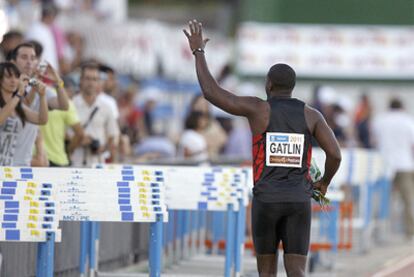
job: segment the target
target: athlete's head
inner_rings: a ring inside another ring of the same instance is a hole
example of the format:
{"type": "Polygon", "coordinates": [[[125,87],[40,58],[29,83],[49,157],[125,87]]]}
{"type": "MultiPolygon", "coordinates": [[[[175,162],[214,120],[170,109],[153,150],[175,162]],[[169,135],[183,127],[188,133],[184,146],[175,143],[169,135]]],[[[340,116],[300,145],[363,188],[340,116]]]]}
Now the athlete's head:
{"type": "Polygon", "coordinates": [[[281,94],[284,95],[289,95],[291,94],[296,82],[296,73],[289,65],[280,63],[281,64],[276,64],[271,67],[268,72],[266,80],[266,92],[268,96],[281,94]]]}

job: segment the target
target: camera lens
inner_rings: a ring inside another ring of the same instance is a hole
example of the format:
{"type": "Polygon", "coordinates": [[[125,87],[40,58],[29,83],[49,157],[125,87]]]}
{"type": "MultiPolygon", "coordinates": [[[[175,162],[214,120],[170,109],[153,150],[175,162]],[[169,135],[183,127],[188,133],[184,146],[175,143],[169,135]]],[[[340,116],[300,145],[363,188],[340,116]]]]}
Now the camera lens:
{"type": "Polygon", "coordinates": [[[28,83],[29,85],[34,86],[37,84],[37,80],[35,78],[31,78],[28,83]]]}

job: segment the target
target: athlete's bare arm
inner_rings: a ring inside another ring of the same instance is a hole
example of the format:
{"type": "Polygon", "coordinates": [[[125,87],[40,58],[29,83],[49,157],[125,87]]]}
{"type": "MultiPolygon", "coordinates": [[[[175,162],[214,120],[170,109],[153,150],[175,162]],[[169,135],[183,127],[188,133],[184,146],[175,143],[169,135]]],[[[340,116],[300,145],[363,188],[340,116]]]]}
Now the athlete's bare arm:
{"type": "Polygon", "coordinates": [[[268,103],[256,97],[240,97],[220,87],[209,71],[204,54],[204,48],[208,40],[209,39],[203,39],[201,23],[194,20],[189,22],[189,28],[190,32],[183,30],[188,39],[190,47],[192,51],[197,50],[194,52],[196,63],[196,69],[197,75],[204,97],[214,105],[233,115],[243,116],[248,118],[253,135],[260,134],[264,132],[268,124],[270,107],[268,103]]]}
{"type": "Polygon", "coordinates": [[[309,130],[320,146],[326,155],[324,176],[322,178],[320,182],[315,183],[315,187],[321,190],[322,193],[325,194],[328,186],[339,167],[341,160],[341,154],[339,145],[335,137],[333,132],[326,122],[324,118],[320,112],[306,105],[305,106],[305,117],[309,130]]]}

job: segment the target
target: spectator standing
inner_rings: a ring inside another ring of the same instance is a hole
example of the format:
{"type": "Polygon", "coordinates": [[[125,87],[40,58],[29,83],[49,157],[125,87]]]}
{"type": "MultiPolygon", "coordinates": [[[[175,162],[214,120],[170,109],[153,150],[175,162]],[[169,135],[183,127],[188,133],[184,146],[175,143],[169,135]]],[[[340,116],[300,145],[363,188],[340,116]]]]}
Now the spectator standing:
{"type": "Polygon", "coordinates": [[[84,130],[84,135],[81,143],[81,147],[76,148],[72,155],[72,162],[74,166],[90,166],[94,163],[100,163],[105,162],[101,154],[109,150],[113,147],[114,139],[117,133],[117,125],[116,120],[110,107],[98,97],[100,85],[100,75],[99,66],[93,63],[89,63],[82,66],[81,70],[80,85],[80,93],[74,97],[73,101],[78,113],[80,121],[84,130]]]}
{"type": "Polygon", "coordinates": [[[190,107],[190,112],[198,112],[202,114],[207,120],[206,128],[204,128],[201,132],[207,144],[208,153],[210,157],[214,157],[219,155],[227,140],[227,135],[226,133],[220,124],[211,114],[210,109],[210,105],[205,99],[202,95],[196,95],[192,100],[190,107]]]}
{"type": "Polygon", "coordinates": [[[25,75],[20,73],[16,65],[12,63],[7,62],[5,63],[0,63],[0,149],[0,165],[5,166],[14,165],[15,150],[22,147],[18,144],[20,136],[24,135],[23,128],[28,121],[34,124],[45,124],[47,121],[47,104],[45,96],[46,89],[44,84],[40,82],[36,84],[37,91],[40,99],[39,112],[33,111],[23,103],[24,94],[29,78],[25,75]]]}
{"type": "Polygon", "coordinates": [[[185,124],[185,130],[180,139],[179,143],[178,152],[179,156],[183,157],[190,160],[197,162],[203,162],[207,161],[209,157],[207,149],[207,144],[202,132],[208,124],[208,115],[195,111],[190,113],[186,119],[185,124]]]}
{"type": "Polygon", "coordinates": [[[403,206],[404,206],[403,215],[405,226],[405,234],[409,239],[413,239],[414,233],[414,217],[412,212],[414,200],[414,155],[413,151],[414,147],[414,119],[405,111],[402,102],[396,98],[391,100],[389,107],[389,111],[375,118],[373,124],[373,131],[377,146],[384,159],[385,165],[392,177],[394,187],[401,195],[403,206]]]}
{"type": "Polygon", "coordinates": [[[41,132],[44,139],[44,144],[50,166],[55,167],[68,166],[70,163],[65,147],[65,141],[66,131],[69,126],[72,130],[74,135],[69,144],[68,150],[69,154],[73,153],[74,149],[80,145],[83,137],[83,129],[80,123],[77,111],[72,101],[70,101],[68,111],[56,110],[49,111],[49,119],[47,124],[41,127],[41,132]]]}
{"type": "Polygon", "coordinates": [[[3,35],[3,36],[2,40],[0,44],[0,62],[8,60],[7,59],[7,58],[16,46],[23,42],[23,36],[21,32],[17,31],[10,31],[3,35]]]}
{"type": "Polygon", "coordinates": [[[357,107],[355,115],[355,125],[357,137],[358,142],[361,147],[368,148],[372,148],[371,142],[372,138],[370,132],[371,118],[372,110],[370,102],[368,96],[364,94],[361,97],[359,105],[357,107]]]}
{"type": "MultiPolygon", "coordinates": [[[[41,75],[37,72],[38,61],[41,54],[40,52],[36,54],[34,45],[30,43],[23,43],[16,47],[11,54],[11,60],[18,68],[21,72],[33,79],[36,77],[50,81],[53,85],[58,95],[56,95],[49,86],[46,90],[47,105],[51,109],[68,110],[68,98],[64,88],[63,82],[59,75],[50,64],[47,65],[45,74],[41,75]]],[[[29,123],[25,125],[22,133],[17,142],[19,146],[16,150],[13,164],[16,166],[30,166],[31,162],[33,149],[35,145],[35,141],[38,133],[38,126],[29,123]]],[[[33,110],[39,110],[40,100],[36,88],[27,85],[24,99],[24,103],[29,106],[33,110]]],[[[36,82],[41,82],[38,78],[36,82]]]]}
{"type": "Polygon", "coordinates": [[[110,158],[110,162],[116,162],[118,159],[118,148],[120,137],[120,132],[119,119],[120,115],[118,105],[116,100],[114,96],[117,94],[117,83],[115,71],[110,67],[106,65],[101,64],[99,67],[101,78],[101,88],[98,97],[102,101],[106,103],[110,107],[114,117],[116,121],[116,133],[114,137],[114,142],[110,151],[106,153],[107,158],[110,158]]]}

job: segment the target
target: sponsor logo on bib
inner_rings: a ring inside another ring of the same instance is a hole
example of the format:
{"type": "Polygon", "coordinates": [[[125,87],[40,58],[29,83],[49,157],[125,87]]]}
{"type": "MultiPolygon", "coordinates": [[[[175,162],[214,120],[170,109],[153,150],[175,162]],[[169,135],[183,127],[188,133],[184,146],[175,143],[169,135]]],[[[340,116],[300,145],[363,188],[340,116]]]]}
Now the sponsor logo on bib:
{"type": "Polygon", "coordinates": [[[291,167],[298,168],[302,168],[302,161],[304,149],[304,134],[290,133],[268,132],[266,135],[266,166],[291,167]]]}

